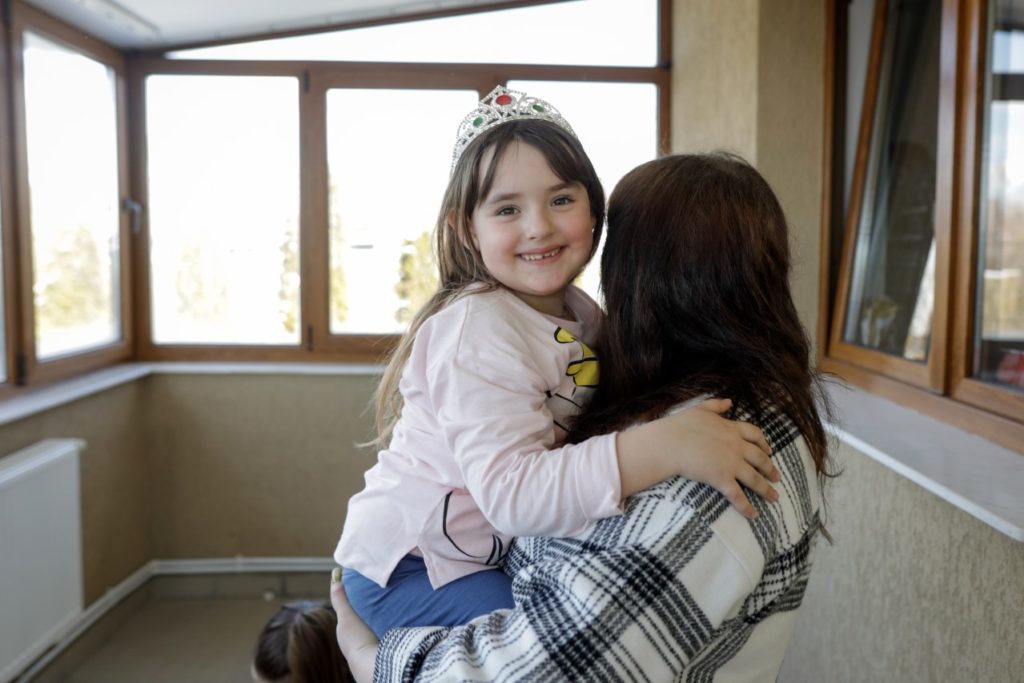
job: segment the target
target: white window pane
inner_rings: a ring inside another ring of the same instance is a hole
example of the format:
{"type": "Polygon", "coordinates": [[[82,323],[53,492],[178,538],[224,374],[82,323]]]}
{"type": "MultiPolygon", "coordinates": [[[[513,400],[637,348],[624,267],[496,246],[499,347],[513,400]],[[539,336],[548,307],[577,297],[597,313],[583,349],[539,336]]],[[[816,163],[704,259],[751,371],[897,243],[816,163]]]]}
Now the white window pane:
{"type": "Polygon", "coordinates": [[[985,110],[978,223],[978,252],[974,330],[973,376],[985,381],[1024,391],[1024,97],[1024,31],[1020,26],[1020,18],[1024,16],[1024,0],[990,4],[988,14],[989,54],[985,93],[985,110]]]}
{"type": "Polygon", "coordinates": [[[26,129],[31,226],[36,353],[40,361],[120,340],[119,204],[115,81],[113,71],[103,64],[27,32],[24,53],[26,129]]]}
{"type": "Polygon", "coordinates": [[[657,0],[578,0],[552,4],[327,33],[176,52],[169,55],[173,58],[204,59],[256,59],[421,62],[545,64],[654,66],[657,59],[657,0]]]}
{"type": "Polygon", "coordinates": [[[479,95],[474,91],[384,90],[338,89],[327,92],[331,283],[330,287],[331,333],[393,333],[401,331],[415,311],[437,284],[430,259],[430,234],[434,226],[450,172],[452,150],[459,121],[475,106],[479,95]]]}
{"type": "MultiPolygon", "coordinates": [[[[595,167],[604,188],[606,196],[610,195],[616,183],[629,171],[638,165],[654,158],[657,153],[657,88],[653,84],[537,81],[510,81],[508,87],[547,100],[557,108],[570,123],[595,167]]],[[[580,286],[596,299],[598,290],[600,250],[604,242],[581,277],[580,286]]]]}
{"type": "Polygon", "coordinates": [[[299,167],[298,84],[295,78],[262,77],[157,75],[146,80],[147,144],[153,341],[157,343],[234,344],[296,344],[300,341],[299,296],[299,167]]]}

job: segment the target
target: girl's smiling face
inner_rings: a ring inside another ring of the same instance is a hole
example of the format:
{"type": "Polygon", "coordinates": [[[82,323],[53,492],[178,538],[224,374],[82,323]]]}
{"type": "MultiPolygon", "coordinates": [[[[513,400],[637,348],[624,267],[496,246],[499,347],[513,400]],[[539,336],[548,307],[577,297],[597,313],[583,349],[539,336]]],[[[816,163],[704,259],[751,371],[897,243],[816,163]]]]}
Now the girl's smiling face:
{"type": "MultiPolygon", "coordinates": [[[[516,142],[507,148],[498,163],[490,192],[480,202],[471,214],[471,234],[473,243],[489,272],[503,285],[536,310],[559,317],[563,315],[565,289],[587,263],[591,254],[595,221],[591,211],[587,193],[582,183],[562,181],[550,168],[542,152],[527,144],[516,142]]],[[[484,170],[489,164],[489,157],[485,156],[480,166],[484,170]]]]}

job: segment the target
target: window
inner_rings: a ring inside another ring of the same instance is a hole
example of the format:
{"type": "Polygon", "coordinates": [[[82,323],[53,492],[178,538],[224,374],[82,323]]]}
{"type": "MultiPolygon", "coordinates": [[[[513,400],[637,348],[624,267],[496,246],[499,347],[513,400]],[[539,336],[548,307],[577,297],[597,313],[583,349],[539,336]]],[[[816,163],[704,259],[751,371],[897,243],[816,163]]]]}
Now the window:
{"type": "MultiPolygon", "coordinates": [[[[0,121],[0,393],[56,380],[124,360],[380,361],[435,285],[429,242],[449,169],[454,133],[460,118],[498,83],[521,88],[555,102],[574,123],[608,191],[627,169],[667,148],[670,71],[670,3],[666,0],[573,0],[449,16],[203,48],[122,53],[19,0],[11,0],[11,27],[0,35],[2,60],[14,56],[0,89],[0,106],[14,115],[0,121]]],[[[598,271],[593,265],[582,285],[596,293],[598,271]]]]}
{"type": "Polygon", "coordinates": [[[23,53],[28,195],[31,229],[35,354],[39,362],[114,342],[120,339],[119,279],[119,202],[115,84],[111,67],[30,32],[25,32],[23,53]]]}
{"type": "Polygon", "coordinates": [[[146,80],[147,185],[149,194],[149,263],[153,342],[157,344],[298,344],[301,339],[299,290],[300,286],[298,80],[287,77],[189,75],[153,75],[146,80]]]}
{"type": "Polygon", "coordinates": [[[171,58],[241,60],[314,60],[407,63],[469,63],[536,64],[652,67],[658,63],[657,15],[659,2],[655,0],[577,0],[518,8],[285,38],[171,52],[171,58]]]}
{"type": "MultiPolygon", "coordinates": [[[[140,234],[138,344],[140,358],[157,360],[208,359],[377,361],[388,351],[435,286],[430,238],[449,171],[451,148],[458,122],[498,82],[553,101],[574,124],[608,191],[629,168],[656,155],[666,136],[669,69],[653,65],[666,60],[667,32],[657,29],[665,5],[654,0],[632,4],[588,0],[346,31],[344,40],[307,36],[182,51],[173,56],[143,55],[129,59],[140,120],[133,143],[146,168],[135,184],[143,209],[140,234]],[[455,26],[465,35],[487,34],[473,60],[494,59],[494,64],[459,63],[442,31],[455,26]],[[494,33],[515,34],[499,17],[535,17],[534,41],[493,40],[494,33]],[[618,30],[625,26],[617,51],[593,50],[600,30],[618,30]],[[560,66],[573,60],[595,60],[623,62],[612,66],[560,66]],[[560,40],[551,44],[541,39],[552,24],[560,40]],[[400,50],[417,43],[417,60],[400,50]],[[270,82],[288,83],[287,89],[272,89],[270,82]],[[399,33],[406,37],[399,41],[382,38],[399,33]],[[326,61],[345,57],[359,62],[326,61]]],[[[596,264],[584,275],[582,286],[596,294],[598,276],[596,264]]]]}
{"type": "Polygon", "coordinates": [[[129,356],[131,340],[131,315],[128,296],[129,271],[127,225],[121,209],[127,178],[124,141],[123,60],[117,52],[88,39],[21,3],[14,5],[11,50],[20,57],[12,70],[13,130],[23,141],[15,146],[15,182],[18,212],[14,219],[19,238],[17,297],[6,297],[7,304],[16,299],[18,336],[14,342],[19,382],[43,381],[106,364],[129,356]]]}
{"type": "MultiPolygon", "coordinates": [[[[0,396],[10,391],[14,367],[12,349],[9,337],[15,328],[12,303],[13,284],[11,280],[13,257],[13,233],[9,202],[11,194],[10,185],[11,174],[8,166],[10,133],[8,116],[2,116],[0,120],[0,396]]],[[[7,56],[7,42],[5,32],[0,31],[0,73],[8,73],[7,56]]],[[[8,95],[5,88],[0,88],[0,111],[8,112],[8,95]]]]}
{"type": "Polygon", "coordinates": [[[829,238],[842,240],[841,261],[833,274],[831,332],[822,365],[858,384],[889,395],[1024,452],[1024,0],[993,0],[965,5],[951,0],[857,0],[847,6],[832,7],[837,46],[845,46],[835,63],[836,118],[833,130],[831,203],[840,205],[848,198],[845,220],[829,238]],[[863,96],[855,79],[859,51],[866,57],[863,96]],[[856,99],[861,99],[860,122],[841,119],[856,99]],[[858,130],[856,146],[846,147],[841,138],[858,130]],[[872,4],[874,17],[870,27],[864,19],[872,4]],[[844,147],[852,152],[854,160],[844,159],[844,147]]]}
{"type": "Polygon", "coordinates": [[[400,332],[436,288],[436,278],[431,256],[431,236],[450,169],[451,149],[457,122],[478,102],[475,90],[328,89],[327,93],[328,216],[330,333],[392,334],[400,332]],[[414,125],[410,120],[410,111],[416,111],[414,125]]]}

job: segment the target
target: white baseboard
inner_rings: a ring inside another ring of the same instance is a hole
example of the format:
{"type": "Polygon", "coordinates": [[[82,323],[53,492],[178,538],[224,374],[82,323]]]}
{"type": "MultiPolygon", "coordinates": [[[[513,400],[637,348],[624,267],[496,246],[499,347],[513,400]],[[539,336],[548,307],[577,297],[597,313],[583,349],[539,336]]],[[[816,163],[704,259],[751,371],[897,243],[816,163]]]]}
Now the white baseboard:
{"type": "Polygon", "coordinates": [[[330,558],[308,557],[249,557],[241,556],[234,558],[221,558],[174,560],[154,560],[149,563],[153,568],[153,575],[208,574],[235,573],[289,572],[316,572],[323,571],[329,573],[337,564],[330,558]]]}
{"type": "Polygon", "coordinates": [[[141,567],[97,599],[55,634],[54,645],[30,666],[13,679],[14,683],[27,683],[54,660],[90,627],[151,578],[163,575],[186,575],[248,573],[330,572],[337,564],[330,558],[306,557],[240,557],[231,558],[210,558],[179,560],[152,560],[141,567]]]}

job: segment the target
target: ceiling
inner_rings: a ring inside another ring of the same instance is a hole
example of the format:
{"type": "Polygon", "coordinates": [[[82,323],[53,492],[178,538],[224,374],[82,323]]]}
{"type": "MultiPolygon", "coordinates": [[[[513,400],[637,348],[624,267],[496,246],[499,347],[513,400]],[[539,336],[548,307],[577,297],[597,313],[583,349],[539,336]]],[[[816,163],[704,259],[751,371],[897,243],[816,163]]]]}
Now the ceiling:
{"type": "Polygon", "coordinates": [[[427,13],[445,13],[519,4],[541,4],[537,1],[516,3],[493,0],[143,0],[26,0],[31,4],[116,47],[123,49],[151,49],[228,40],[234,38],[329,27],[427,13]]]}

